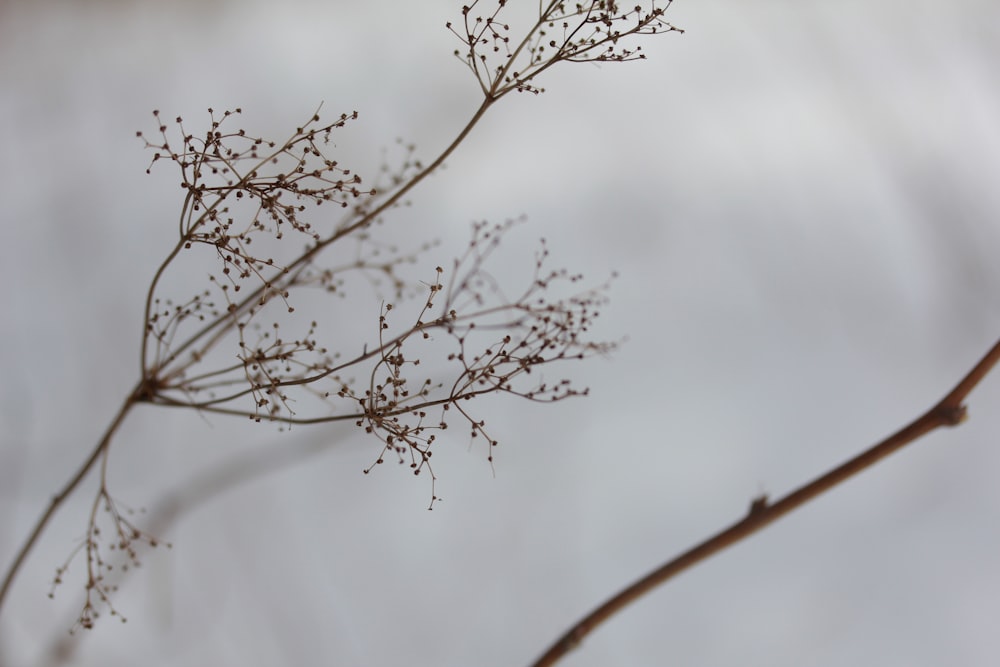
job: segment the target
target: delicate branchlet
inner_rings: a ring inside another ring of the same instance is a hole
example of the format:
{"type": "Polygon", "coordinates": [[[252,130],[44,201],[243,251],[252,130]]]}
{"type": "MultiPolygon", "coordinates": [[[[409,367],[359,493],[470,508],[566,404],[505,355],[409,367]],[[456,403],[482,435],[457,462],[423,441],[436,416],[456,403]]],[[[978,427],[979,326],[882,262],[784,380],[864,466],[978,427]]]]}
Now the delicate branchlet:
{"type": "Polygon", "coordinates": [[[344,385],[337,396],[356,400],[361,410],[355,423],[381,439],[385,445],[374,464],[383,464],[386,453],[394,453],[417,474],[426,469],[432,477],[432,506],[437,497],[433,489],[432,446],[439,432],[447,429],[451,418],[457,417],[465,423],[472,439],[483,438],[489,450],[487,460],[493,461],[492,449],[499,443],[487,432],[486,423],[471,412],[467,402],[482,395],[499,392],[547,402],[587,393],[587,389],[577,390],[567,378],[547,383],[540,376],[541,368],[556,362],[610,352],[615,343],[589,341],[585,334],[605,299],[607,284],[557,300],[551,300],[547,291],[582,279],[563,270],[545,271],[546,249],[539,253],[532,279],[519,298],[509,302],[483,268],[484,262],[512,222],[501,225],[476,224],[467,252],[455,261],[447,288],[442,281],[444,269],[437,267],[437,279],[429,285],[427,298],[410,328],[388,340],[390,305],[385,306],[379,321],[378,355],[363,391],[344,385]],[[445,376],[455,378],[448,383],[435,381],[427,376],[412,382],[423,342],[437,349],[450,340],[445,376]],[[442,340],[435,340],[435,332],[446,334],[442,340]]]}
{"type": "Polygon", "coordinates": [[[179,243],[160,271],[176,257],[178,251],[200,247],[209,249],[221,264],[221,271],[209,279],[220,293],[224,306],[218,307],[203,294],[180,306],[158,302],[154,295],[147,310],[143,370],[161,369],[175,360],[165,351],[182,321],[192,316],[218,318],[222,309],[245,326],[256,309],[276,297],[287,304],[287,287],[277,278],[289,273],[293,259],[301,255],[300,247],[287,251],[288,244],[277,245],[289,230],[305,237],[307,245],[321,242],[321,232],[301,216],[310,207],[329,202],[341,207],[375,192],[360,190],[361,178],[324,155],[322,148],[329,143],[332,132],[358,116],[342,114],[337,121],[320,127],[318,112],[283,143],[250,136],[243,130],[229,131],[223,124],[241,110],[225,111],[219,119],[210,108],[211,124],[203,136],[186,133],[181,117],[175,120],[180,136],[176,150],[164,123],[158,125],[160,141],[153,143],[137,132],[155,152],[151,162],[166,158],[174,162],[181,172],[181,186],[186,192],[179,221],[179,243]],[[240,307],[238,294],[251,279],[256,293],[252,304],[240,307]],[[151,351],[147,343],[150,337],[156,341],[156,349],[151,351]]]}
{"type": "MultiPolygon", "coordinates": [[[[330,134],[358,114],[344,114],[335,122],[320,127],[318,112],[282,143],[249,136],[244,130],[224,131],[223,123],[241,110],[224,112],[218,120],[210,108],[211,122],[209,130],[199,138],[185,132],[182,119],[175,119],[180,137],[172,140],[167,125],[159,124],[160,142],[145,144],[154,151],[153,164],[164,157],[176,163],[186,195],[179,220],[178,244],[155,276],[147,304],[142,363],[149,397],[179,379],[231,330],[240,332],[241,359],[248,380],[268,371],[260,366],[260,351],[251,349],[242,332],[270,301],[279,300],[289,314],[295,310],[288,301],[290,286],[297,280],[335,290],[335,283],[309,271],[308,263],[302,263],[293,274],[294,262],[302,257],[302,245],[281,243],[289,230],[304,239],[307,247],[317,245],[328,229],[319,230],[304,215],[308,209],[329,202],[343,208],[375,191],[359,189],[361,179],[326,156],[320,149],[330,141],[330,134]],[[165,269],[182,252],[206,248],[219,264],[219,272],[208,275],[212,287],[179,305],[158,296],[157,289],[165,269]],[[191,321],[206,323],[201,332],[188,336],[183,344],[176,345],[179,329],[191,321]],[[178,356],[188,350],[186,359],[178,356]]],[[[278,359],[285,353],[282,342],[269,350],[278,359]]],[[[356,268],[372,269],[361,255],[355,262],[356,268]]]]}
{"type": "Polygon", "coordinates": [[[630,39],[636,36],[683,31],[669,23],[663,17],[673,0],[650,1],[646,8],[639,4],[630,7],[610,0],[592,0],[588,2],[569,2],[546,0],[540,2],[533,27],[525,33],[514,31],[514,35],[525,34],[519,42],[511,42],[511,26],[500,18],[508,4],[507,0],[496,0],[493,10],[477,15],[472,14],[480,0],[475,1],[462,8],[463,24],[459,29],[449,22],[447,26],[465,45],[464,49],[455,49],[455,56],[467,64],[476,77],[486,98],[495,99],[513,90],[538,94],[545,90],[533,84],[533,80],[542,72],[560,61],[583,62],[621,62],[646,58],[639,45],[632,46],[630,39]]]}
{"type": "MultiPolygon", "coordinates": [[[[396,300],[404,296],[404,283],[394,269],[416,257],[376,245],[365,228],[356,228],[337,244],[354,243],[351,259],[322,266],[314,256],[302,264],[284,254],[283,226],[306,235],[315,243],[332,230],[318,231],[309,219],[310,209],[343,194],[360,199],[359,178],[333,180],[327,173],[348,174],[319,151],[316,139],[345,124],[347,116],[318,130],[300,128],[284,143],[249,137],[242,131],[222,133],[220,124],[234,114],[226,112],[219,121],[212,115],[210,130],[198,141],[182,131],[183,151],[174,152],[167,128],[160,126],[161,143],[146,145],[155,150],[154,162],[166,155],[178,166],[186,193],[180,232],[180,252],[207,245],[222,266],[221,276],[210,274],[211,287],[180,303],[159,297],[153,283],[146,325],[146,401],[291,424],[356,419],[393,449],[405,442],[419,450],[426,423],[401,425],[404,416],[421,418],[420,410],[468,399],[488,391],[512,392],[531,398],[572,396],[572,390],[554,394],[555,386],[519,390],[512,379],[539,364],[573,355],[573,350],[599,349],[579,338],[592,316],[584,306],[592,301],[548,303],[543,293],[552,281],[579,279],[564,272],[541,276],[543,253],[531,285],[517,300],[504,301],[498,287],[483,291],[484,263],[510,225],[476,225],[467,251],[453,266],[440,313],[434,303],[443,288],[439,272],[413,325],[387,338],[389,305],[382,314],[376,339],[358,341],[356,350],[334,350],[320,339],[317,320],[296,321],[293,294],[310,287],[342,295],[348,274],[390,276],[396,300]],[[401,346],[418,331],[426,340],[436,328],[452,336],[459,349],[439,354],[464,363],[450,389],[448,381],[426,379],[418,390],[403,387],[401,346]],[[468,334],[485,318],[490,330],[509,329],[493,360],[473,356],[471,364],[466,349],[468,334]],[[300,414],[304,392],[324,401],[319,414],[300,414]],[[275,254],[264,259],[247,252],[252,241],[259,247],[268,239],[275,254]],[[238,302],[235,295],[247,280],[254,280],[257,293],[238,302]],[[234,215],[234,207],[246,198],[256,205],[242,217],[234,215]],[[234,353],[219,352],[229,339],[236,343],[234,353]],[[299,335],[285,336],[286,326],[301,326],[299,335]],[[390,379],[380,383],[375,374],[391,369],[390,379]],[[269,312],[275,318],[266,324],[259,321],[269,312]],[[299,202],[295,207],[279,205],[284,200],[299,202]],[[281,163],[293,156],[292,168],[281,163]]],[[[389,188],[421,166],[408,146],[401,168],[386,171],[389,188]]],[[[462,409],[475,435],[485,435],[482,426],[462,409]]],[[[423,454],[413,461],[415,473],[428,466],[423,454]]],[[[368,215],[364,202],[356,204],[353,215],[368,215]]]]}
{"type": "Polygon", "coordinates": [[[172,547],[169,543],[162,543],[155,537],[138,528],[128,517],[135,514],[134,510],[122,507],[110,496],[104,482],[92,505],[86,534],[64,563],[56,571],[49,594],[50,599],[54,597],[56,587],[63,583],[63,576],[71,563],[81,551],[85,556],[87,577],[84,602],[76,622],[70,630],[71,635],[77,628],[91,629],[101,613],[101,607],[106,608],[110,616],[118,618],[123,623],[128,620],[113,606],[111,596],[119,589],[116,580],[130,570],[141,565],[139,549],[144,547],[153,548],[160,546],[172,547]],[[107,552],[101,549],[105,543],[107,552]],[[106,521],[101,520],[102,513],[106,521]]]}

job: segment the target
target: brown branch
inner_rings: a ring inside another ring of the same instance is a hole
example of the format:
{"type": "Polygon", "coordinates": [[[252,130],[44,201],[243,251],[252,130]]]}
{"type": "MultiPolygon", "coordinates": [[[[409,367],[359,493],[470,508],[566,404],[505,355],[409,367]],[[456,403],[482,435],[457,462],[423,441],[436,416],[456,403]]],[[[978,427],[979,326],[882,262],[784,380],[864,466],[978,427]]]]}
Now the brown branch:
{"type": "Polygon", "coordinates": [[[1000,360],[1000,341],[998,341],[943,399],[914,421],[862,453],[769,505],[764,497],[754,500],[746,517],[649,573],[610,598],[576,623],[533,663],[531,667],[550,667],[579,645],[585,637],[614,615],[679,573],[746,538],[919,438],[943,426],[956,426],[966,419],[965,399],[1000,360]]]}

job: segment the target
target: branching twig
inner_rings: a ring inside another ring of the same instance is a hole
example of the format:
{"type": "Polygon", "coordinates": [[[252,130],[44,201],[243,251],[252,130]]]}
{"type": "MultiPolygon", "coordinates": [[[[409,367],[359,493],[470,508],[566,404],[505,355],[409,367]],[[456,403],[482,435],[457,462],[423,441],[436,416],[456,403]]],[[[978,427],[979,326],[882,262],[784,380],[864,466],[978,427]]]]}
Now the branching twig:
{"type": "MultiPolygon", "coordinates": [[[[298,337],[284,337],[277,320],[261,326],[262,312],[275,302],[296,327],[291,291],[318,286],[333,293],[344,271],[377,272],[390,278],[400,293],[402,284],[392,271],[400,257],[381,263],[363,254],[344,268],[317,267],[318,256],[342,239],[367,242],[370,227],[448,159],[496,101],[512,90],[540,93],[533,81],[556,62],[620,62],[644,57],[629,41],[634,37],[676,31],[662,16],[673,0],[653,0],[627,9],[606,0],[572,3],[547,1],[512,51],[506,51],[508,26],[497,21],[507,2],[500,0],[486,19],[470,15],[478,0],[463,10],[468,62],[483,91],[482,103],[452,141],[429,165],[408,158],[385,193],[360,188],[361,178],[324,154],[333,133],[358,116],[355,111],[320,127],[318,112],[283,141],[274,142],[229,127],[240,109],[211,114],[211,125],[202,135],[188,133],[180,116],[170,125],[154,110],[158,131],[153,141],[137,132],[156,161],[171,161],[179,168],[185,195],[177,223],[177,238],[155,271],[145,298],[137,380],[105,434],[40,517],[5,572],[0,590],[0,609],[18,571],[53,515],[100,461],[100,489],[92,504],[89,527],[79,551],[87,561],[87,602],[78,623],[89,628],[97,614],[93,602],[111,607],[108,571],[118,567],[101,556],[98,514],[110,516],[111,549],[126,554],[125,568],[139,563],[132,542],[158,543],[124,516],[110,494],[106,473],[110,444],[127,414],[138,403],[166,405],[290,424],[350,420],[381,439],[385,451],[407,456],[415,473],[428,469],[434,432],[447,427],[445,412],[468,421],[471,433],[494,445],[483,424],[457,403],[496,391],[547,402],[581,394],[565,381],[533,384],[524,378],[539,365],[586,357],[614,346],[584,339],[603,297],[600,288],[559,300],[539,298],[553,281],[575,282],[580,276],[562,271],[536,275],[520,300],[509,301],[480,266],[490,250],[477,246],[492,233],[485,225],[477,227],[467,264],[455,264],[464,275],[448,288],[435,281],[417,322],[396,336],[387,331],[388,303],[382,312],[377,346],[361,345],[355,362],[373,361],[366,393],[335,373],[348,366],[319,342],[315,323],[301,325],[298,337]],[[176,302],[159,294],[176,259],[187,251],[207,253],[217,264],[217,273],[209,274],[210,288],[176,302]],[[459,375],[454,381],[409,383],[406,376],[420,361],[409,351],[433,329],[459,348],[446,359],[459,375]],[[331,402],[344,398],[351,407],[314,417],[296,416],[294,389],[331,402]],[[350,212],[340,223],[314,227],[306,212],[326,203],[350,212]],[[478,336],[503,329],[482,351],[478,336]],[[235,355],[217,350],[226,339],[236,339],[235,355]],[[251,399],[250,408],[240,409],[222,405],[241,398],[251,399]],[[446,307],[432,314],[433,298],[441,290],[446,307]],[[305,246],[280,243],[293,233],[305,246]],[[211,357],[216,368],[191,370],[211,357]],[[332,388],[312,386],[322,380],[334,383],[332,388]]],[[[57,570],[55,584],[61,582],[66,565],[57,570]]]]}

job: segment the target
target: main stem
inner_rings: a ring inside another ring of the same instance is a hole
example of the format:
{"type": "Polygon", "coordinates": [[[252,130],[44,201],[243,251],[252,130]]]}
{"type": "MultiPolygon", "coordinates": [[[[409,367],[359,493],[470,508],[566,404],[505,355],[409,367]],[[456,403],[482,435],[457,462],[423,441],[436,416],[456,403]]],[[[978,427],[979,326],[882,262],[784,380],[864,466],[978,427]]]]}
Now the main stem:
{"type": "Polygon", "coordinates": [[[2,611],[4,602],[15,578],[23,564],[51,519],[62,504],[76,489],[106,452],[115,434],[127,415],[140,399],[143,383],[138,383],[125,400],[101,438],[84,463],[79,467],[74,475],[52,499],[45,511],[35,523],[31,533],[22,545],[5,574],[0,591],[0,614],[2,611]]]}

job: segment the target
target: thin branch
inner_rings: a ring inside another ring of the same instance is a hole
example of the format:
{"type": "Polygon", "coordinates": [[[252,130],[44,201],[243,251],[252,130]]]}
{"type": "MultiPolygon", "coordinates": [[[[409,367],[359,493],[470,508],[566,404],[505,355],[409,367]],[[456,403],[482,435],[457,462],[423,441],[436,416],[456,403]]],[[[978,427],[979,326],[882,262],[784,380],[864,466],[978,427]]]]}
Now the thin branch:
{"type": "Polygon", "coordinates": [[[576,623],[533,663],[531,667],[550,667],[579,645],[585,637],[614,615],[676,575],[746,538],[919,438],[941,427],[958,425],[966,419],[965,399],[1000,360],[999,340],[944,398],[924,414],[892,435],[862,453],[773,503],[768,503],[766,497],[756,498],[745,518],[659,567],[616,594],[576,623]]]}

